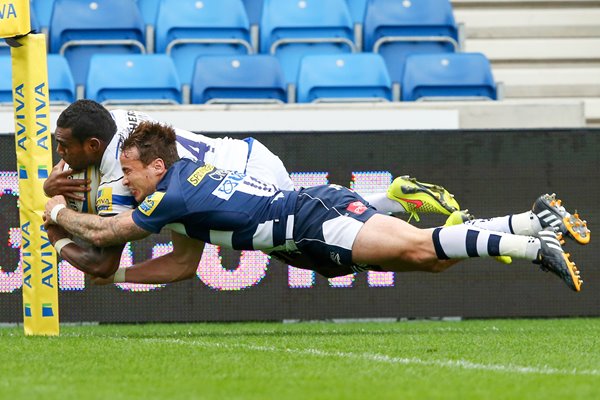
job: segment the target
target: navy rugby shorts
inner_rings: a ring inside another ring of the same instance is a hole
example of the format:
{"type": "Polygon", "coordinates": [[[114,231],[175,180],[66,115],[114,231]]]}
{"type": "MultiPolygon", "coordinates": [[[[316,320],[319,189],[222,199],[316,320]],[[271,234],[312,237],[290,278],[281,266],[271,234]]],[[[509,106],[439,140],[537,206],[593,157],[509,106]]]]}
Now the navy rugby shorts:
{"type": "Polygon", "coordinates": [[[311,269],[328,278],[346,275],[367,270],[381,271],[381,267],[368,265],[359,265],[352,262],[352,246],[359,230],[367,220],[378,212],[358,194],[346,188],[336,185],[323,185],[314,187],[301,189],[299,193],[294,216],[294,228],[293,233],[294,241],[299,251],[310,260],[313,265],[294,265],[303,268],[311,269]]]}

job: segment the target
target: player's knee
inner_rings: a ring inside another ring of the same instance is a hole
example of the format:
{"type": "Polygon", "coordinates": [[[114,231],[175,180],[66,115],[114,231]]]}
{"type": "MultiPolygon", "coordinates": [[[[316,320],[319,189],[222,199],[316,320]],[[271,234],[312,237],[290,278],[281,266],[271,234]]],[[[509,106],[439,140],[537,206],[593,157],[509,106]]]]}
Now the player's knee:
{"type": "Polygon", "coordinates": [[[444,263],[439,261],[440,260],[429,260],[419,264],[421,268],[422,271],[432,273],[440,273],[445,271],[448,267],[444,263]]]}
{"type": "Polygon", "coordinates": [[[428,272],[435,273],[440,273],[445,271],[451,266],[446,263],[445,263],[438,260],[430,265],[429,264],[428,272]]]}
{"type": "Polygon", "coordinates": [[[402,253],[401,257],[404,261],[408,263],[416,266],[420,269],[427,272],[440,272],[442,267],[438,265],[438,261],[436,257],[430,252],[424,250],[418,246],[414,246],[402,253]]]}

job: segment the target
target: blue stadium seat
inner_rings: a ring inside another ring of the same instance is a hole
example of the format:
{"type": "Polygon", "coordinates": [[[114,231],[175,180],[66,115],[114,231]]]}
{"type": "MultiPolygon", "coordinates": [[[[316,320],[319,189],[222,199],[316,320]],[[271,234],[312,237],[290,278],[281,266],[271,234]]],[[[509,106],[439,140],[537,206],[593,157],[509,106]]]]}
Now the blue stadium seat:
{"type": "Polygon", "coordinates": [[[156,22],[160,0],[136,0],[144,21],[146,25],[150,25],[155,26],[156,22]]]}
{"type": "Polygon", "coordinates": [[[301,62],[297,86],[297,101],[300,103],[330,101],[392,101],[391,82],[384,62],[381,56],[371,53],[358,53],[356,54],[321,55],[305,56],[301,62]]]}
{"type": "Polygon", "coordinates": [[[371,51],[381,54],[385,59],[392,81],[399,83],[402,79],[405,59],[408,54],[417,53],[423,53],[454,52],[458,50],[458,29],[456,25],[450,0],[369,0],[365,14],[364,35],[365,51],[371,51]]]}
{"type": "Polygon", "coordinates": [[[153,104],[176,104],[182,102],[181,85],[172,59],[165,54],[141,55],[116,55],[104,54],[93,56],[90,61],[90,69],[86,86],[86,98],[102,103],[153,104]]]}
{"type": "Polygon", "coordinates": [[[264,0],[260,31],[260,45],[261,53],[272,54],[279,58],[288,84],[296,81],[301,58],[305,55],[314,54],[329,54],[350,53],[356,51],[354,39],[353,23],[345,0],[264,0]]]}
{"type": "Polygon", "coordinates": [[[6,42],[2,39],[0,37],[0,56],[10,56],[10,48],[6,42]]]}
{"type": "MultiPolygon", "coordinates": [[[[50,54],[47,59],[48,69],[48,85],[50,89],[49,94],[50,101],[53,103],[72,103],[75,99],[75,85],[67,62],[62,56],[50,54]]],[[[11,57],[4,55],[0,57],[0,103],[12,103],[12,70],[11,57]]]]}
{"type": "Polygon", "coordinates": [[[368,0],[346,0],[348,4],[348,7],[354,23],[358,23],[363,24],[365,15],[366,6],[368,0]]]}
{"type": "Polygon", "coordinates": [[[0,55],[0,103],[12,103],[12,64],[10,55],[0,55]]]}
{"type": "Polygon", "coordinates": [[[0,39],[0,56],[3,56],[10,55],[10,48],[3,39],[0,39]]]}
{"type": "Polygon", "coordinates": [[[250,24],[254,24],[259,25],[262,14],[263,4],[264,0],[243,0],[246,11],[250,24]]]}
{"type": "Polygon", "coordinates": [[[275,57],[267,55],[242,55],[240,56],[211,56],[201,57],[197,60],[193,77],[191,92],[192,103],[283,103],[287,101],[287,88],[279,62],[275,57]]]}
{"type": "Polygon", "coordinates": [[[31,10],[35,13],[37,20],[38,25],[40,29],[49,29],[53,8],[55,0],[31,0],[31,10]]]}
{"type": "Polygon", "coordinates": [[[37,12],[33,5],[32,1],[30,1],[30,26],[31,30],[36,32],[39,33],[41,32],[41,26],[37,12]]]}
{"type": "Polygon", "coordinates": [[[417,54],[408,56],[406,60],[405,74],[401,84],[401,101],[430,100],[497,100],[497,94],[496,85],[494,81],[489,61],[482,53],[459,53],[439,54],[417,54]]]}
{"type": "Polygon", "coordinates": [[[48,81],[50,90],[49,94],[51,102],[71,103],[75,101],[76,97],[76,86],[69,66],[67,61],[63,56],[56,54],[50,54],[47,56],[48,72],[48,81]]]}
{"type": "Polygon", "coordinates": [[[196,58],[203,55],[219,55],[252,54],[253,50],[250,41],[250,26],[242,0],[161,0],[156,26],[156,52],[169,54],[174,60],[181,80],[184,84],[190,83],[196,58]]]}
{"type": "Polygon", "coordinates": [[[55,0],[50,29],[50,50],[54,53],[60,53],[66,57],[70,65],[76,84],[85,84],[90,57],[95,54],[136,54],[145,52],[145,26],[140,12],[135,0],[55,0]]]}

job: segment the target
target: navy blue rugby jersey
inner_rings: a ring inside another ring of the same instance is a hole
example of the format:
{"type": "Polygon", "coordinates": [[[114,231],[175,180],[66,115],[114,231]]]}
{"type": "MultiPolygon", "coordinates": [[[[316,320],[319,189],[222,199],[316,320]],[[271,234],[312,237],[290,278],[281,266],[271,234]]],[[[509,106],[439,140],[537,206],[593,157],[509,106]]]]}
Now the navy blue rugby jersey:
{"type": "Polygon", "coordinates": [[[230,171],[220,170],[202,161],[182,159],[174,164],[158,184],[155,192],[147,197],[133,212],[133,219],[138,227],[156,234],[164,227],[205,242],[239,250],[285,250],[286,239],[292,239],[293,218],[297,195],[295,191],[281,191],[273,185],[243,174],[230,171]]]}

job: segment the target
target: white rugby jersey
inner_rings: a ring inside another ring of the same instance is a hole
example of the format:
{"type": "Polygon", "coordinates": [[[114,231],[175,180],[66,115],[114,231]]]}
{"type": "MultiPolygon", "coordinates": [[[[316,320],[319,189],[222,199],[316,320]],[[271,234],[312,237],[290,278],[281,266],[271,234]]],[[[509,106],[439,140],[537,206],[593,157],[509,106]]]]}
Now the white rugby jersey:
{"type": "MultiPolygon", "coordinates": [[[[114,110],[110,112],[117,124],[117,132],[105,150],[99,170],[101,179],[98,189],[96,204],[96,210],[99,215],[113,215],[134,208],[136,203],[128,188],[123,185],[123,175],[119,159],[122,143],[138,125],[141,121],[148,121],[159,122],[145,113],[127,110],[114,110]]],[[[240,140],[229,138],[211,138],[180,129],[174,128],[176,132],[178,152],[181,158],[191,159],[195,161],[200,160],[208,164],[214,165],[218,168],[238,172],[246,172],[246,167],[249,155],[249,144],[253,140],[240,140]]]]}

